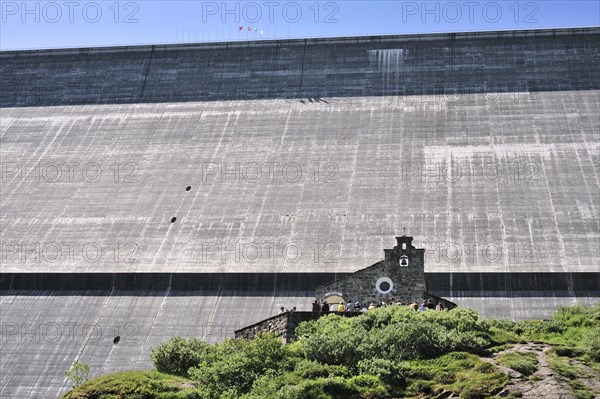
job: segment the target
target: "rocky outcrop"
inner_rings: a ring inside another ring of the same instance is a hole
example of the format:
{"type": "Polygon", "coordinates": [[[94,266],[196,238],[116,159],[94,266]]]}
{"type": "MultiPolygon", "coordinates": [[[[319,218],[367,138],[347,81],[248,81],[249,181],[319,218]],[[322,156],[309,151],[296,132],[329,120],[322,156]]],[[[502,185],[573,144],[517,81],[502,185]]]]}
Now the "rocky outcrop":
{"type": "MultiPolygon", "coordinates": [[[[510,349],[497,353],[492,358],[487,360],[510,377],[511,383],[497,396],[507,396],[511,394],[526,399],[572,399],[580,397],[573,392],[573,388],[566,378],[560,375],[560,373],[553,369],[548,360],[549,344],[530,343],[516,345],[510,349]],[[512,352],[527,352],[536,354],[538,362],[538,371],[527,377],[516,371],[498,364],[494,359],[499,355],[512,352]]],[[[576,383],[580,384],[595,398],[600,398],[600,373],[574,359],[568,359],[569,364],[579,368],[580,372],[577,373],[576,383]]]]}

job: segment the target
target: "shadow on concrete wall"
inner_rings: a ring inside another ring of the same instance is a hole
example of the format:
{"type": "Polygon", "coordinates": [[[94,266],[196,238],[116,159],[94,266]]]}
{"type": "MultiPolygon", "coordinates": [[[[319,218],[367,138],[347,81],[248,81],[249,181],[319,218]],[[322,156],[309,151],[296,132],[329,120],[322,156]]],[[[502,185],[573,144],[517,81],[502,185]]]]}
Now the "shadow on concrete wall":
{"type": "MultiPolygon", "coordinates": [[[[445,102],[473,101],[473,96],[479,94],[494,96],[498,93],[533,93],[541,91],[600,90],[598,54],[600,39],[600,28],[577,28],[569,29],[390,36],[199,44],[2,52],[0,56],[0,107],[19,107],[67,105],[287,99],[297,99],[301,104],[329,106],[327,98],[336,97],[440,95],[445,102]]],[[[535,96],[530,94],[526,101],[533,101],[535,96]]]]}

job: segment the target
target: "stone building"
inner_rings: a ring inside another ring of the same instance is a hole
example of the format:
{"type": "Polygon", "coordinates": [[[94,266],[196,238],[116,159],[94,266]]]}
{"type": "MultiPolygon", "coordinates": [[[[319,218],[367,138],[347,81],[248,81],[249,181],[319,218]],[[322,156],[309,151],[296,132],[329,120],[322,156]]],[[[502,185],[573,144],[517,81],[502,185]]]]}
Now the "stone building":
{"type": "Polygon", "coordinates": [[[331,304],[352,301],[367,305],[372,302],[377,303],[394,299],[405,303],[418,302],[425,298],[432,298],[436,301],[443,301],[447,307],[455,307],[452,303],[428,294],[426,284],[424,269],[424,257],[425,249],[419,249],[412,246],[413,237],[404,235],[396,237],[397,245],[391,249],[384,249],[384,259],[364,269],[360,270],[332,283],[318,287],[315,291],[316,298],[321,303],[326,301],[331,304]]]}
{"type": "MultiPolygon", "coordinates": [[[[412,246],[413,237],[404,235],[396,237],[397,245],[391,249],[384,249],[385,255],[384,259],[370,266],[331,283],[316,288],[315,295],[319,303],[327,302],[331,305],[330,312],[337,312],[336,304],[350,301],[359,302],[365,307],[370,303],[390,302],[395,299],[407,304],[416,301],[420,304],[423,299],[430,299],[436,304],[440,301],[447,310],[453,308],[457,305],[442,298],[429,294],[427,290],[424,269],[424,257],[425,249],[419,249],[412,246]]],[[[259,333],[267,332],[277,334],[284,342],[291,342],[295,337],[295,329],[300,322],[317,319],[324,314],[320,312],[285,312],[235,331],[235,338],[252,339],[259,333]]],[[[345,312],[336,314],[344,316],[357,316],[360,312],[345,312]]]]}

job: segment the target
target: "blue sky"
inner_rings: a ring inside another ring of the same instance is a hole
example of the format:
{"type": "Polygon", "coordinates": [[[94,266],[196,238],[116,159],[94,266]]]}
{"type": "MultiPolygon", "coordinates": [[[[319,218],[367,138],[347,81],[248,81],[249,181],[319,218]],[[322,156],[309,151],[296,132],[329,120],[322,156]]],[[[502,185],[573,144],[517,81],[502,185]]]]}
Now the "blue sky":
{"type": "Polygon", "coordinates": [[[246,40],[391,34],[473,31],[589,26],[600,26],[600,1],[518,1],[514,0],[480,1],[378,1],[314,1],[261,0],[255,1],[114,1],[96,1],[60,0],[54,1],[1,1],[0,50],[170,43],[246,40]]]}

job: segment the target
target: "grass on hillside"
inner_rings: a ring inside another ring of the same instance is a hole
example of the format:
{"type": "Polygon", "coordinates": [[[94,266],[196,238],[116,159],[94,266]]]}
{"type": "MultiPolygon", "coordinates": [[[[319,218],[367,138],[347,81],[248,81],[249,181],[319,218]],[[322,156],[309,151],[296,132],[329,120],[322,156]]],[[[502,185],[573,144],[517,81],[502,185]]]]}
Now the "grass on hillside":
{"type": "Polygon", "coordinates": [[[63,396],[64,399],[146,399],[152,398],[161,399],[189,399],[194,398],[193,393],[193,383],[189,379],[158,372],[153,370],[151,371],[124,371],[102,376],[86,382],[72,390],[63,396]]]}
{"type": "Polygon", "coordinates": [[[496,359],[500,364],[504,366],[514,370],[524,375],[524,376],[528,376],[534,373],[538,370],[538,362],[536,353],[526,352],[512,352],[499,355],[496,359]]]}
{"type": "Polygon", "coordinates": [[[574,355],[571,351],[560,350],[555,350],[549,351],[548,361],[551,368],[562,377],[573,390],[574,395],[576,399],[594,399],[595,395],[579,380],[582,378],[588,378],[592,377],[581,367],[570,362],[571,357],[577,357],[581,358],[581,356],[572,356],[568,357],[564,355],[574,355]]]}

